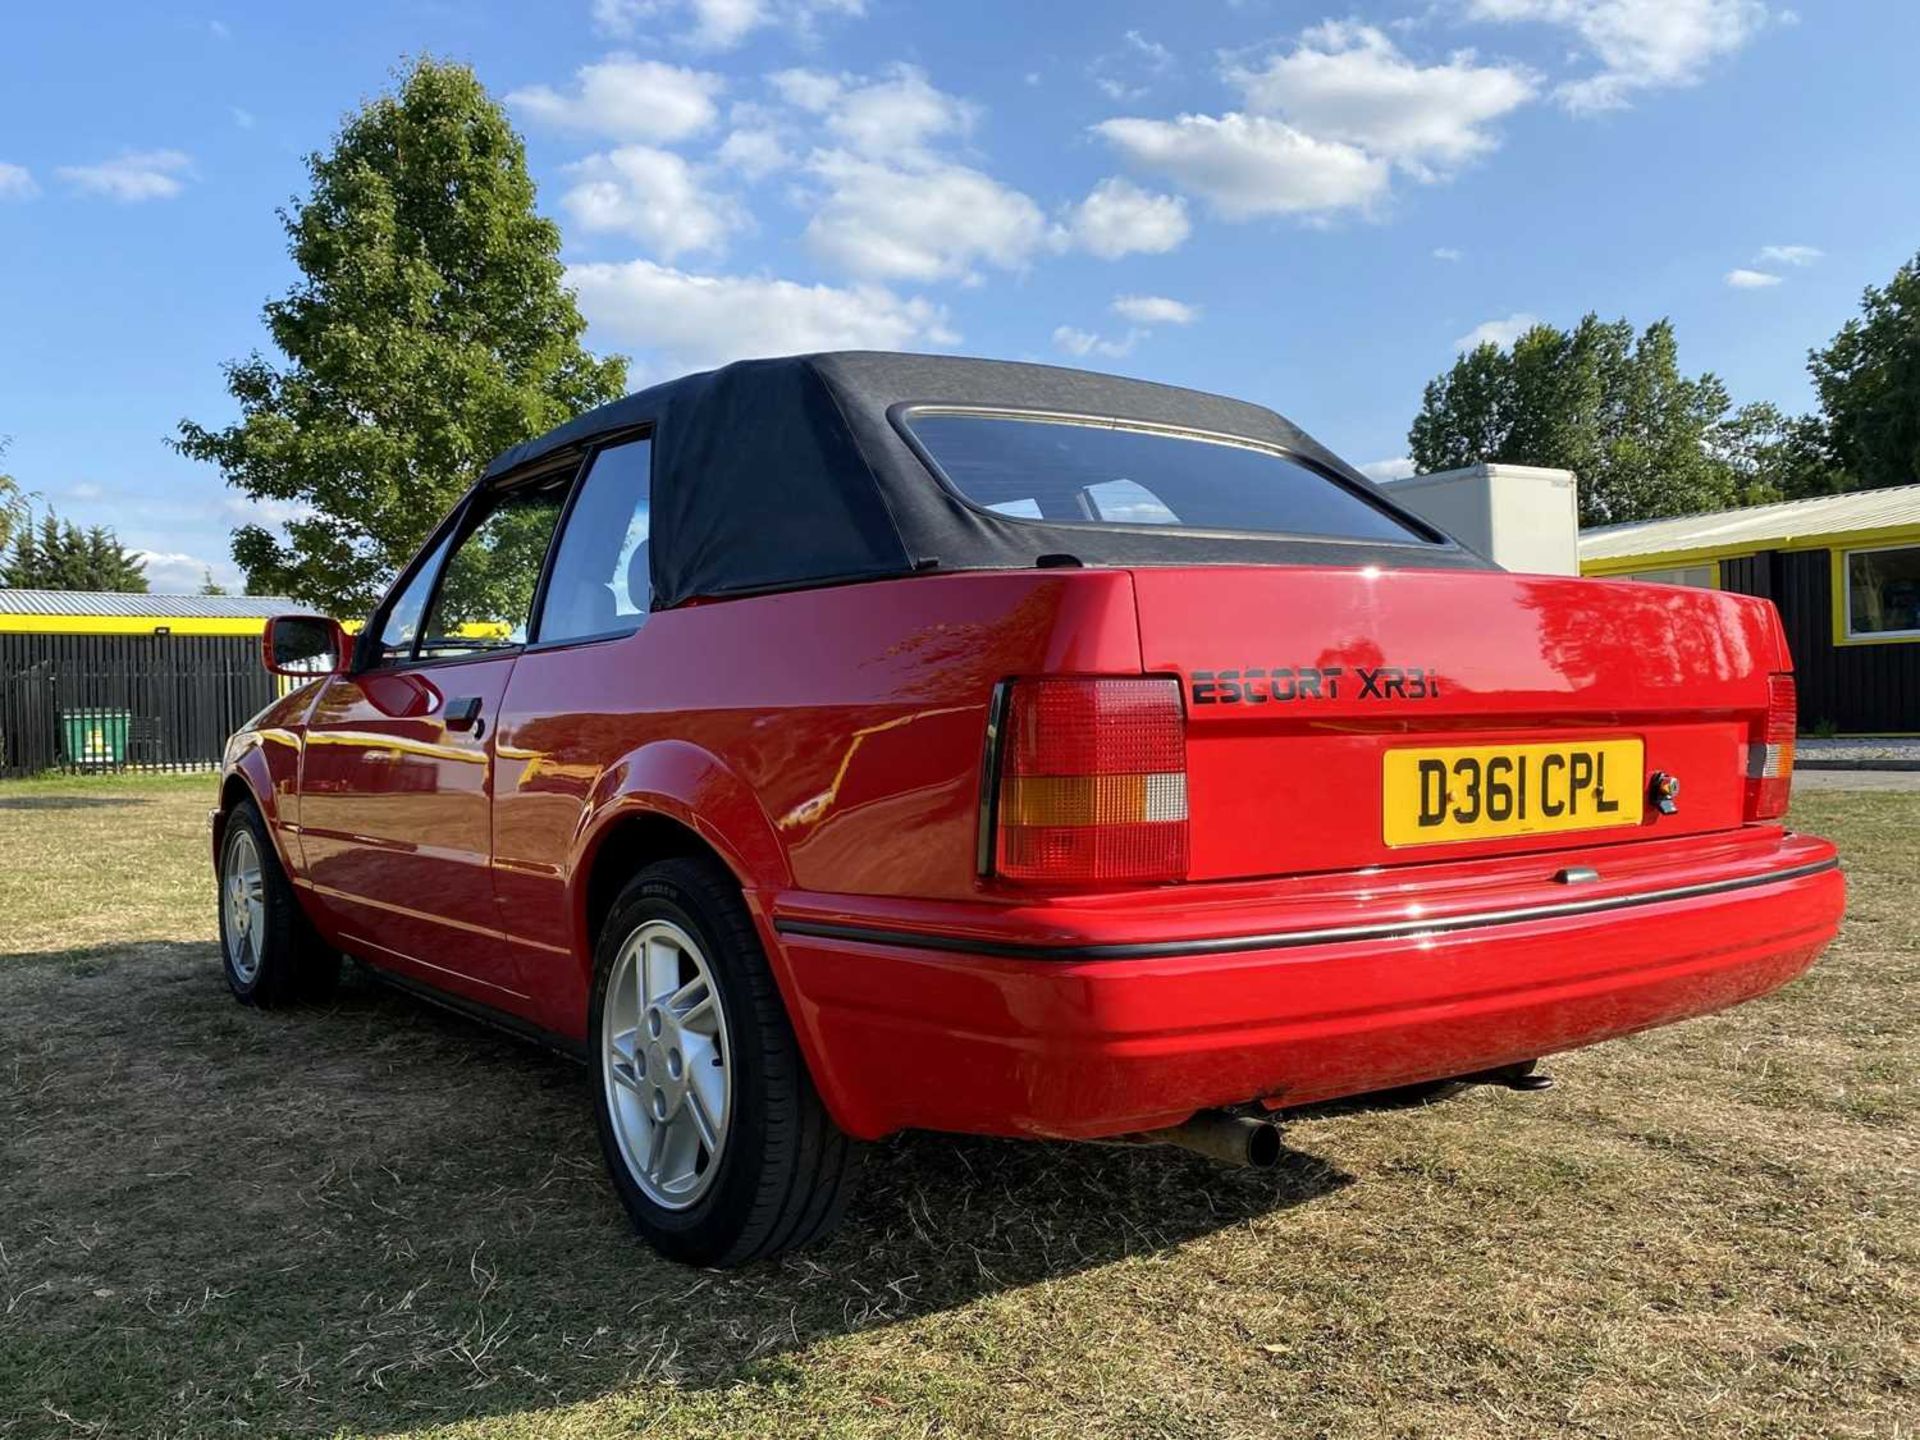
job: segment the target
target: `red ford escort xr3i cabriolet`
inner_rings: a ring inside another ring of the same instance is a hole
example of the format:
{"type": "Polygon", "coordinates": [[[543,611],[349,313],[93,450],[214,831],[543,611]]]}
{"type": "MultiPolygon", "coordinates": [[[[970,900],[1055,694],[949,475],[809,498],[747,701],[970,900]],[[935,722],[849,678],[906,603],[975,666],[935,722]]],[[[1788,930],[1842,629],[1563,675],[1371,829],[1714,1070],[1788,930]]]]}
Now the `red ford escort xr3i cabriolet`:
{"type": "Polygon", "coordinates": [[[830,1229],[850,1196],[862,1142],[908,1127],[1006,1136],[1157,1139],[1256,1164],[1276,1151],[1273,1112],[1334,1097],[1466,1078],[1523,1085],[1537,1057],[1740,1003],[1798,976],[1836,933],[1844,892],[1833,846],[1785,828],[1795,728],[1794,682],[1780,622],[1764,600],[1694,589],[1506,573],[1414,516],[1276,413],[1218,396],[1044,366],[853,352],[740,363],[613,402],[497,458],[351,641],[331,619],[277,618],[265,636],[270,667],[310,678],[231,739],[214,829],[225,973],[241,1001],[270,1006],[325,992],[346,952],[395,982],[586,1056],[606,1163],[638,1230],[668,1256],[722,1266],[776,1253],[830,1229]]]}

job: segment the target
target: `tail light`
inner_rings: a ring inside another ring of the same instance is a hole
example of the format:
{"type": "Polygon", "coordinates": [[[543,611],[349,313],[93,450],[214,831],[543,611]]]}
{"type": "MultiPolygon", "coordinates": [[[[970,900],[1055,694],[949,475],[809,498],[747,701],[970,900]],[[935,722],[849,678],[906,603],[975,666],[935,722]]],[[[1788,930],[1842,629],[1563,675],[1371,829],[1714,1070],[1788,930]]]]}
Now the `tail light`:
{"type": "Polygon", "coordinates": [[[997,788],[993,816],[993,870],[1002,877],[1023,882],[1074,883],[1177,881],[1186,876],[1188,851],[1185,721],[1178,681],[1171,678],[1074,678],[1017,679],[1007,686],[997,744],[997,788]]]}
{"type": "Polygon", "coordinates": [[[1747,772],[1747,818],[1757,820],[1780,818],[1789,808],[1797,719],[1797,696],[1794,675],[1777,672],[1769,677],[1769,705],[1760,738],[1750,745],[1747,772]]]}

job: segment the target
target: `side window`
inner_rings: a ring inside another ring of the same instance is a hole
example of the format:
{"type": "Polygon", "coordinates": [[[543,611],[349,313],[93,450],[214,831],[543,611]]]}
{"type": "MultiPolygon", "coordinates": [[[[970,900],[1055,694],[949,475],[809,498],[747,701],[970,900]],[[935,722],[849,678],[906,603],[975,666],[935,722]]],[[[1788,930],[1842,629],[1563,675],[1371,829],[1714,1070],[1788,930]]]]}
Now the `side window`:
{"type": "Polygon", "coordinates": [[[651,599],[649,560],[650,441],[642,439],[602,449],[593,458],[557,548],[537,637],[543,642],[629,632],[644,622],[651,599]]]}
{"type": "Polygon", "coordinates": [[[544,560],[565,498],[568,476],[517,488],[487,497],[488,508],[468,530],[447,561],[419,645],[419,659],[437,659],[509,648],[525,643],[530,615],[544,560]]]}
{"type": "Polygon", "coordinates": [[[448,548],[449,539],[441,542],[425,560],[390,608],[380,638],[380,663],[391,663],[409,658],[420,631],[426,605],[448,548]]]}

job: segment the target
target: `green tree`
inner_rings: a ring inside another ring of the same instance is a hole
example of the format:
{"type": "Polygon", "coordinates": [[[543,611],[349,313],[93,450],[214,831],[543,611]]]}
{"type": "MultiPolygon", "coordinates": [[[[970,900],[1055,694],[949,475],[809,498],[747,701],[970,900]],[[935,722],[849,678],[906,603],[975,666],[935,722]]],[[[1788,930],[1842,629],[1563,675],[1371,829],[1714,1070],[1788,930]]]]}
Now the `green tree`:
{"type": "Polygon", "coordinates": [[[1860,316],[1846,323],[1828,346],[1809,355],[1809,370],[1821,403],[1821,463],[1812,475],[1799,477],[1809,493],[1835,489],[1874,488],[1920,482],[1920,255],[1900,267],[1885,288],[1867,287],[1860,316]]]}
{"type": "Polygon", "coordinates": [[[19,527],[0,572],[0,581],[10,587],[51,590],[144,593],[149,589],[142,561],[122,547],[111,530],[97,526],[85,530],[48,512],[35,523],[31,517],[19,527]]]}
{"type": "Polygon", "coordinates": [[[1525,332],[1507,351],[1486,343],[1460,357],[1449,371],[1428,384],[1408,438],[1416,467],[1427,472],[1486,462],[1525,464],[1571,469],[1580,477],[1581,524],[1595,525],[1721,508],[1735,502],[1740,492],[1735,476],[1712,442],[1732,405],[1725,386],[1710,373],[1690,378],[1680,372],[1672,324],[1661,319],[1637,335],[1625,319],[1608,323],[1589,313],[1569,332],[1542,323],[1525,332]]]}
{"type": "Polygon", "coordinates": [[[218,464],[227,482],[255,499],[298,503],[303,515],[285,524],[285,540],[260,525],[236,530],[232,549],[252,592],[288,594],[336,615],[364,613],[491,455],[624,392],[626,360],[591,356],[580,343],[586,325],[564,283],[557,226],[538,215],[521,141],[469,68],[422,59],[402,75],[396,92],[376,99],[348,118],[329,152],[308,157],[311,195],[282,219],[302,281],[263,312],[268,331],[287,363],[275,366],[257,353],[225,370],[242,419],[218,431],[184,420],[174,443],[182,453],[218,464]]]}
{"type": "Polygon", "coordinates": [[[203,596],[214,597],[225,596],[229,593],[226,588],[215,581],[209,568],[203,567],[204,582],[198,594],[203,596]]]}
{"type": "MultiPolygon", "coordinates": [[[[17,527],[29,519],[28,497],[11,474],[0,470],[0,555],[4,553],[17,527]]],[[[3,456],[10,443],[10,437],[0,436],[0,456],[3,456]]]]}

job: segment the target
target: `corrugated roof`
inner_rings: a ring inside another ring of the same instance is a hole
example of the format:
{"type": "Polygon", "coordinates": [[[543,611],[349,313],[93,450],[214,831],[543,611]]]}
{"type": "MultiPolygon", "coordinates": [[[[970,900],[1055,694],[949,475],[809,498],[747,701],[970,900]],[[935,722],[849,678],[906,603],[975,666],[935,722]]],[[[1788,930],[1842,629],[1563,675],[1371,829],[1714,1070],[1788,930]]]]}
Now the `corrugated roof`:
{"type": "Polygon", "coordinates": [[[1842,494],[1720,512],[1593,528],[1580,533],[1579,555],[1582,562],[1708,549],[1767,548],[1810,537],[1920,525],[1920,488],[1919,484],[1842,494]]]}
{"type": "Polygon", "coordinates": [[[309,608],[285,597],[178,595],[67,591],[0,588],[0,614],[64,616],[110,616],[136,618],[264,619],[274,615],[307,612],[309,608]]]}

